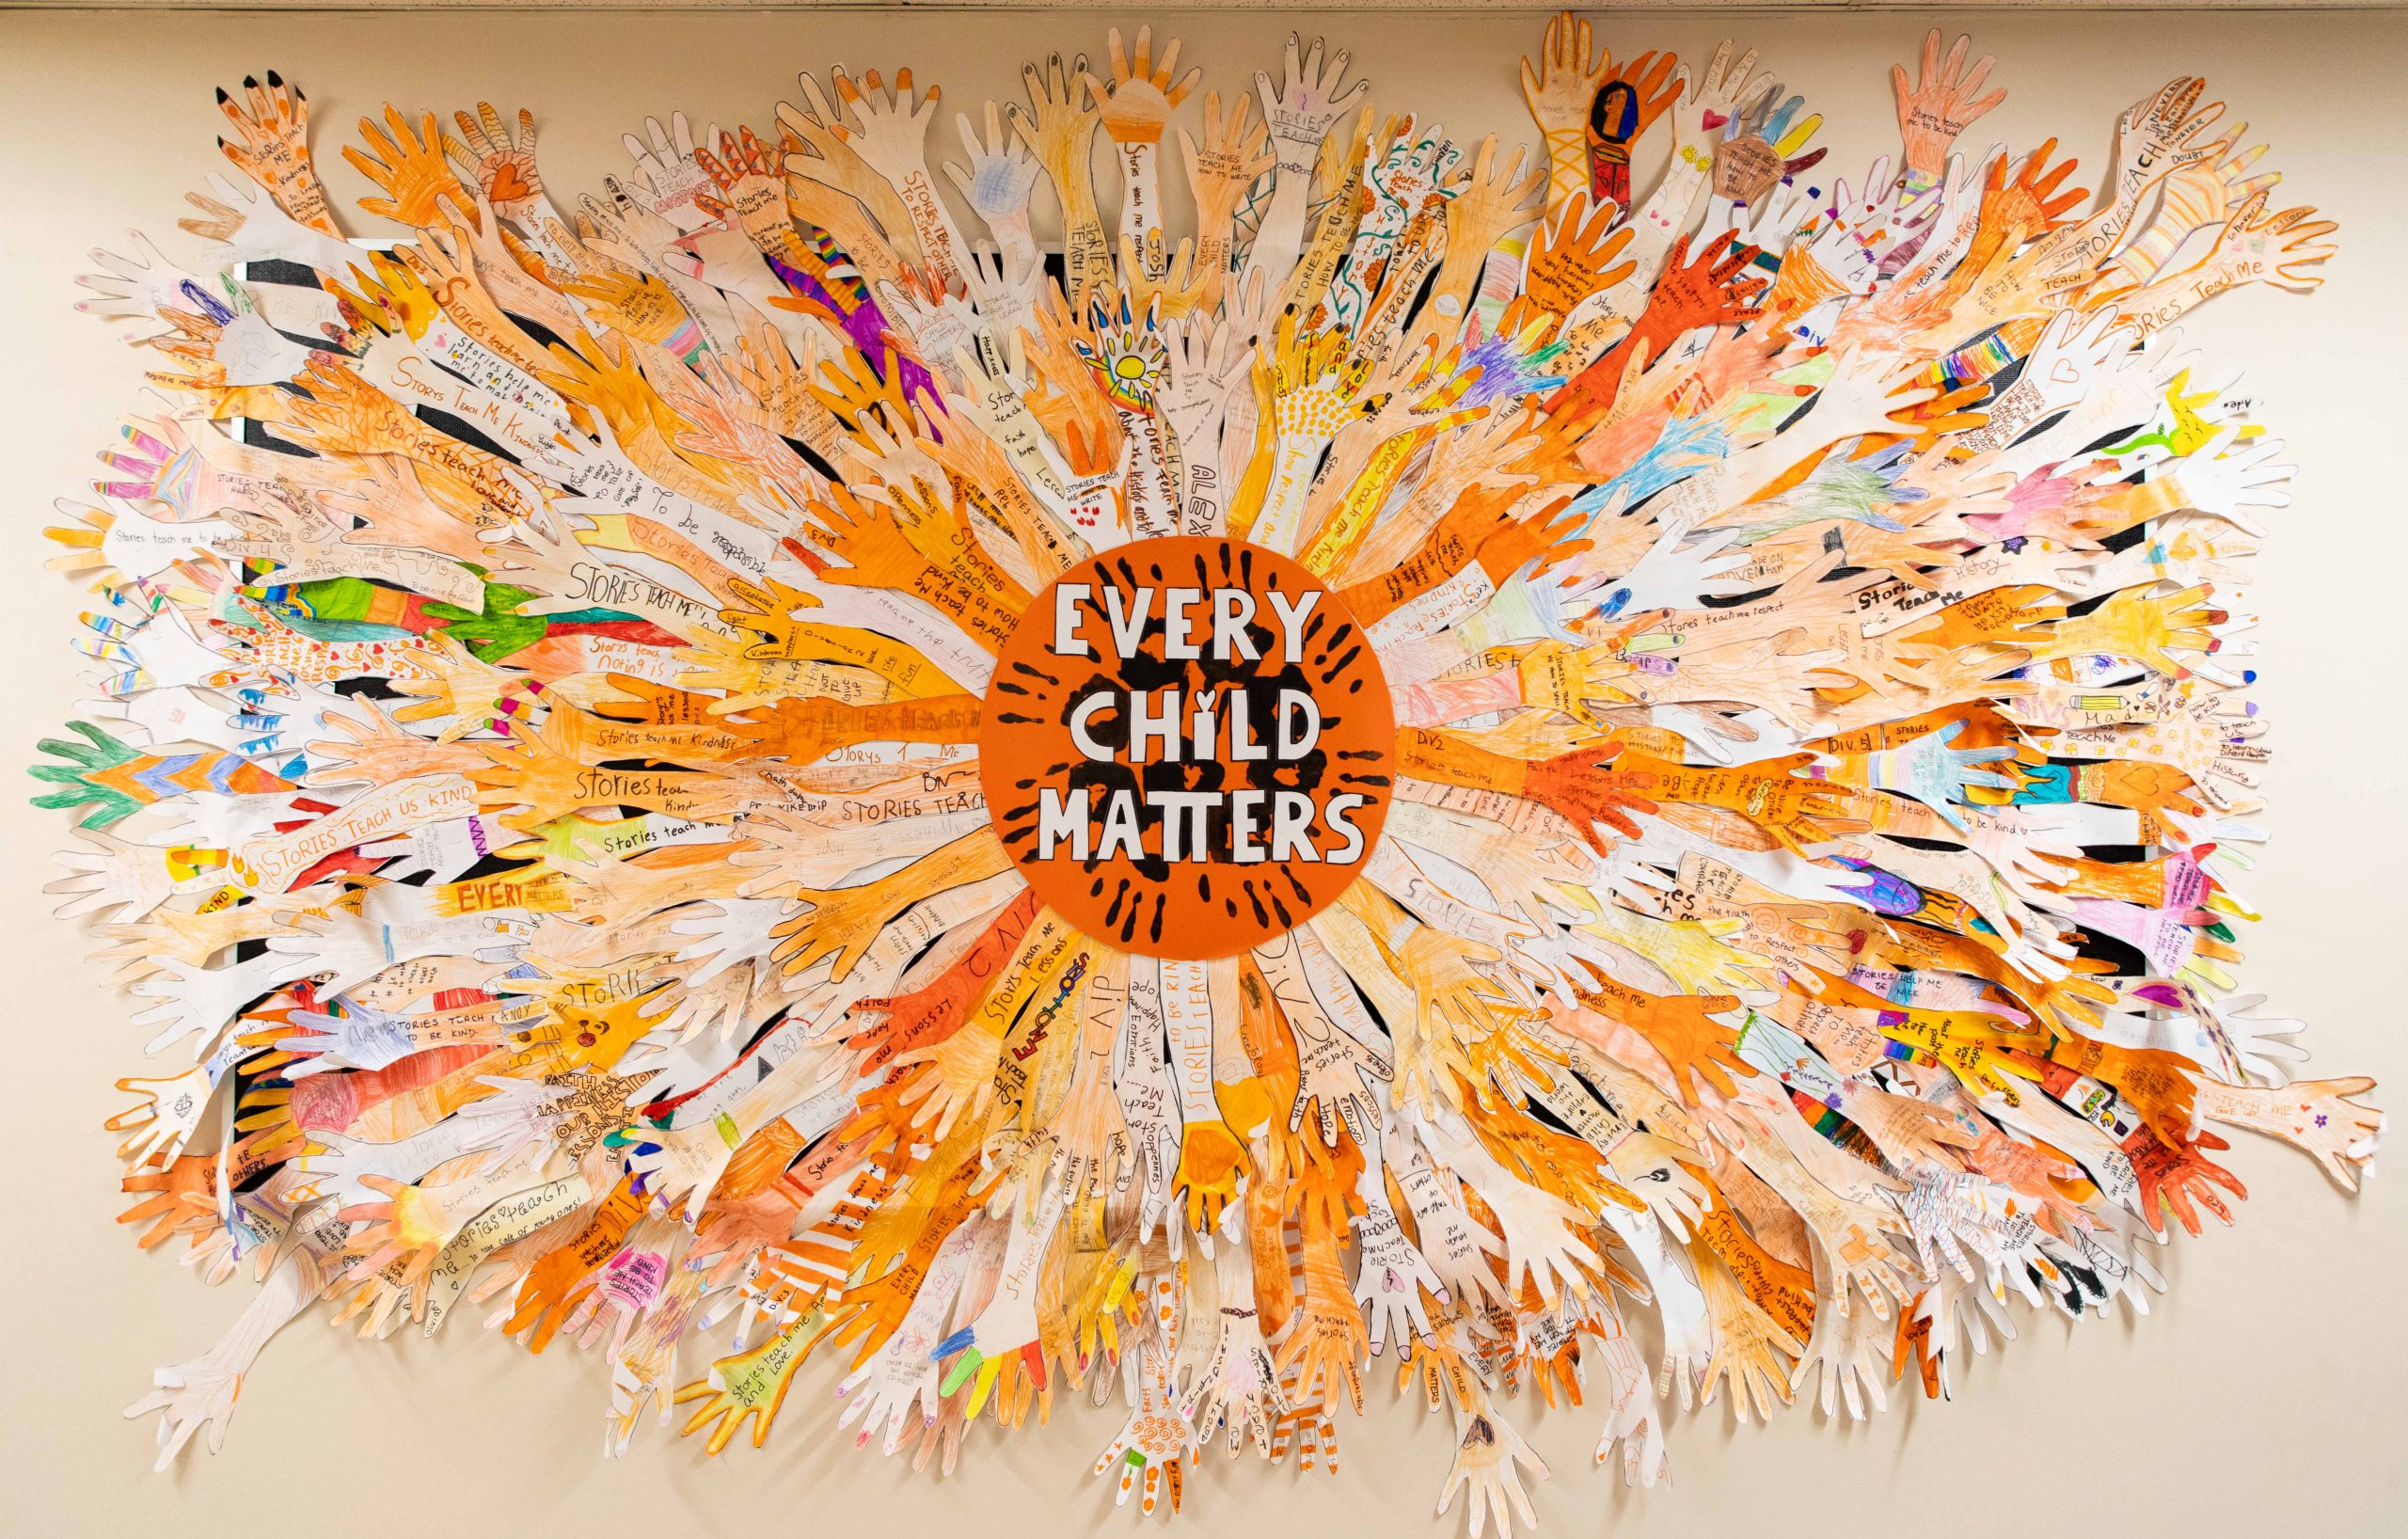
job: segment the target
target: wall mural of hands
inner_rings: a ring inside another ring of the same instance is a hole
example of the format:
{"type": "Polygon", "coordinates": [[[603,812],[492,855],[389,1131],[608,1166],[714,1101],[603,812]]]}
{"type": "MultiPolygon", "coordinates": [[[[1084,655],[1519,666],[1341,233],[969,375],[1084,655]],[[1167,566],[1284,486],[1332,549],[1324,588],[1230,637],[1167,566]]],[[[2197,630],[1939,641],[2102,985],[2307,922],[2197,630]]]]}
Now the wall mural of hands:
{"type": "Polygon", "coordinates": [[[416,232],[372,258],[315,172],[308,98],[274,70],[216,94],[230,132],[170,249],[98,256],[85,306],[166,362],[55,538],[79,588],[90,706],[39,747],[37,801],[77,825],[50,894],[97,928],[159,1066],[119,1080],[125,1224],[261,1285],[222,1342],[155,1376],[160,1463],[226,1436],[242,1377],[294,1318],[435,1335],[463,1297],[538,1353],[563,1325],[610,1358],[612,1453],[648,1421],[761,1445],[806,1372],[841,1386],[837,1430],[947,1470],[1069,1390],[1128,1408],[1095,1473],[1146,1513],[1198,1499],[1205,1447],[1331,1465],[1370,1357],[1393,1354],[1455,1435],[1435,1510],[1529,1525],[1546,1468],[1507,1418],[1524,1385],[1579,1403],[1584,1364],[1608,1365],[1599,1459],[1656,1485],[1701,1396],[1762,1420],[1803,1391],[1860,1418],[1950,1378],[2027,1304],[2081,1318],[2165,1285],[2147,1248],[2238,1212],[2226,1134],[2288,1142],[2353,1191],[2384,1128],[2365,1077],[2302,1078],[2296,1022],[2247,1015],[2239,892],[2267,753],[2250,687],[2246,561],[2288,507],[2281,447],[2170,328],[2201,302],[2279,307],[2316,287],[2336,238],[2192,75],[2039,143],[1970,151],[2018,68],[1938,33],[1892,72],[1896,151],[1811,186],[1826,115],[1883,105],[1804,101],[1754,49],[1633,55],[1566,13],[1519,68],[1536,142],[1471,141],[1382,103],[1334,40],[1269,38],[1256,58],[1199,58],[1154,25],[1030,63],[1025,102],[958,103],[907,66],[818,74],[747,127],[648,119],[626,135],[633,171],[578,198],[537,169],[541,104],[387,104],[339,152],[377,186],[357,209],[416,232]],[[1031,215],[1047,184],[1068,241],[1049,252],[1031,215]],[[1117,165],[1119,226],[1098,214],[1099,156],[1117,165]]]}

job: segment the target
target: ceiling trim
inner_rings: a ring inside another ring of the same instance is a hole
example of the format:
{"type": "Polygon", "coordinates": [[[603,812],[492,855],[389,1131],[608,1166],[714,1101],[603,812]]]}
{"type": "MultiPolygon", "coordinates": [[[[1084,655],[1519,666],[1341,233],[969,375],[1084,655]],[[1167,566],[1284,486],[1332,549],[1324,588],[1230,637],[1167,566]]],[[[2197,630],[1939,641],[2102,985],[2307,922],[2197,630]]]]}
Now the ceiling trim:
{"type": "MultiPolygon", "coordinates": [[[[0,10],[254,12],[304,11],[326,13],[602,11],[607,12],[755,11],[963,11],[1038,12],[1069,10],[1129,11],[1126,0],[351,0],[350,4],[310,0],[0,0],[0,10]]],[[[2408,0],[2024,0],[2004,7],[1995,0],[1638,0],[1631,4],[1578,8],[1591,15],[1623,12],[1967,12],[2036,9],[2067,12],[2199,11],[2229,12],[2380,11],[2408,8],[2408,0]]],[[[1187,0],[1156,8],[1163,11],[1287,11],[1469,13],[1545,12],[1560,8],[1560,0],[1322,0],[1301,7],[1289,0],[1187,0]]]]}

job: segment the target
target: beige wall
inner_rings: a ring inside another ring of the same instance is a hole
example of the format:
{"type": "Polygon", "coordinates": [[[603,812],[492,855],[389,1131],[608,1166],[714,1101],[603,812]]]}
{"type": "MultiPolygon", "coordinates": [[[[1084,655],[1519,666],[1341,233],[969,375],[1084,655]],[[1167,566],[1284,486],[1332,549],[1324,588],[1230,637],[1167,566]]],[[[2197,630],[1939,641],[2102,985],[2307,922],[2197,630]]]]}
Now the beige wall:
{"type": "MultiPolygon", "coordinates": [[[[110,1081],[142,1067],[128,1010],[37,898],[60,820],[24,807],[22,779],[0,805],[10,870],[0,896],[26,994],[7,1011],[8,1255],[0,1261],[0,1529],[19,1533],[234,1533],[332,1523],[359,1535],[417,1531],[419,1514],[468,1533],[956,1526],[983,1534],[1082,1532],[1117,1520],[1088,1468],[1120,1415],[1073,1408],[1006,1443],[982,1425],[952,1483],[921,1482],[835,1436],[829,1372],[808,1370],[764,1453],[738,1445],[716,1463],[664,1435],[604,1463],[596,1362],[562,1348],[535,1361],[462,1320],[438,1342],[361,1343],[308,1322],[270,1347],[220,1455],[152,1477],[149,1428],[118,1420],[155,1366],[205,1348],[245,1302],[134,1247],[116,1225],[110,1081]]],[[[2115,110],[2174,72],[2199,71],[2275,145],[2286,195],[2340,218],[2344,251],[2312,300],[2256,290],[2219,300],[2188,334],[2217,357],[2252,360],[2247,381],[2304,468],[2258,581],[2265,704],[2276,723],[2272,847],[2247,893],[2272,917],[2248,938],[2251,976],[2282,1012],[2307,1018],[2323,1072],[2368,1071],[2408,1087],[2394,976],[2403,953],[2400,674],[2408,529],[2394,473],[2402,446],[2399,290],[2408,30],[2400,15],[1999,15],[1974,19],[2013,95],[1974,137],[2063,135],[2097,169],[2115,110]]],[[[2289,1150],[2259,1145],[2235,1156],[2252,1193],[2240,1228],[2178,1248],[2173,1294],[2137,1324],[2028,1319],[2022,1341],[1964,1372],[1954,1404],[1913,1404],[1862,1429],[1792,1411],[1772,1429],[1733,1427],[1722,1405],[1673,1428],[1674,1488],[1629,1495],[1589,1467],[1595,1412],[1521,1410],[1555,1475],[1536,1498],[1552,1532],[1644,1534],[1925,1529],[1971,1536],[2098,1527],[2134,1534],[2408,1531],[2400,1430],[2402,1202],[2385,1182],[2353,1204],[2289,1150]]],[[[74,702],[71,588],[41,570],[49,499],[77,489],[137,385],[140,359],[69,308],[87,248],[138,225],[176,250],[178,196],[219,162],[211,87],[274,65],[310,92],[323,164],[343,207],[364,188],[335,153],[355,117],[386,100],[448,109],[484,97],[538,112],[548,179],[572,194],[623,165],[617,135],[649,110],[764,124],[800,66],[911,64],[964,105],[1018,89],[1018,62],[1049,48],[1101,50],[1097,14],[565,15],[12,15],[0,19],[0,283],[8,300],[0,400],[10,714],[0,756],[10,780],[74,702]]],[[[1392,1397],[1377,1372],[1372,1419],[1345,1426],[1339,1479],[1214,1460],[1191,1484],[1188,1532],[1444,1533],[1429,1512],[1450,1449],[1447,1433],[1392,1397]]],[[[1829,115],[1834,167],[1854,170],[1893,140],[1884,70],[1916,45],[1924,20],[1895,14],[1638,18],[1604,27],[1614,48],[1703,52],[1735,28],[1829,115]]],[[[1412,15],[1333,19],[1385,106],[1426,110],[1460,135],[1530,135],[1513,81],[1533,17],[1412,15]]],[[[1189,57],[1228,92],[1277,56],[1279,18],[1221,13],[1179,19],[1189,57]]]]}

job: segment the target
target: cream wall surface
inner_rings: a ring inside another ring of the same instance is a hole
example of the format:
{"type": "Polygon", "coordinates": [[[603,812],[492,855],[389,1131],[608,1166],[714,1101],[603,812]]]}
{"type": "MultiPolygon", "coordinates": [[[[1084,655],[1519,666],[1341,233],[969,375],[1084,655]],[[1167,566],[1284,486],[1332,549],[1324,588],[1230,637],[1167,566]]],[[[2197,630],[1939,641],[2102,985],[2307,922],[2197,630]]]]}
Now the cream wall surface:
{"type": "MultiPolygon", "coordinates": [[[[1006,1440],[980,1426],[952,1481],[920,1480],[836,1434],[829,1368],[807,1369],[764,1452],[738,1444],[716,1462],[663,1432],[604,1462],[596,1362],[563,1347],[533,1359],[464,1318],[440,1340],[364,1343],[306,1320],[266,1351],[221,1453],[153,1477],[150,1426],[119,1420],[156,1366],[201,1352],[243,1308],[247,1287],[209,1288],[119,1230],[111,1081],[144,1069],[128,1008],[38,892],[65,821],[25,806],[25,781],[0,801],[1,905],[20,993],[0,1031],[8,1110],[1,1162],[12,1243],[0,1282],[0,1531],[220,1535],[322,1524],[348,1534],[916,1531],[1007,1535],[1117,1531],[1133,1519],[1087,1471],[1122,1414],[1070,1405],[1006,1440]]],[[[138,388],[143,358],[71,308],[88,248],[138,226],[177,251],[180,196],[222,163],[211,87],[274,66],[309,92],[320,163],[341,208],[367,189],[336,152],[363,111],[495,103],[536,111],[547,182],[573,196],[626,166],[618,135],[648,113],[766,126],[800,67],[910,65],[946,92],[935,143],[953,147],[951,107],[1018,96],[1020,62],[1054,49],[1101,54],[1107,22],[1164,24],[1225,95],[1275,62],[1287,24],[1349,46],[1383,108],[1430,114],[1461,138],[1536,139],[1515,87],[1515,59],[1538,44],[1536,15],[1099,12],[576,15],[13,13],[0,24],[0,290],[8,298],[0,398],[9,711],[0,764],[21,767],[74,709],[73,589],[41,569],[51,498],[78,492],[138,388]]],[[[1969,140],[2063,138],[2096,183],[2116,110],[2177,72],[2196,72],[2273,147],[2282,203],[2312,201],[2341,223],[2342,252],[2310,299],[2254,289],[2211,304],[2186,332],[2213,359],[2236,362],[2302,470],[2259,567],[2261,703],[2275,723],[2268,849],[2244,894],[2270,916],[2246,937],[2249,982],[2309,1025],[2319,1073],[2373,1072],[2398,1105],[2408,1083],[2395,981],[2408,936],[2400,583],[2408,560],[2399,493],[2407,333],[2392,270],[2408,246],[2399,154],[2408,136],[2408,18],[2396,15],[1963,13],[2012,96],[1969,140]]],[[[2257,1143],[2233,1157],[2251,1192],[2238,1229],[2177,1245],[2150,1319],[2064,1325],[2025,1313],[2021,1341],[1963,1372],[1953,1403],[1912,1402],[1866,1426],[1830,1425],[1806,1409],[1743,1430],[1720,1404],[1672,1427],[1673,1487],[1627,1493],[1589,1461],[1599,1413],[1513,1404],[1554,1472],[1535,1497],[1548,1532],[1641,1534],[1936,1531],[1969,1538],[2098,1526],[2131,1534],[2408,1533],[2399,1404],[2408,1212],[2390,1182],[2350,1202],[2292,1151],[2257,1143]]],[[[1343,1424],[1338,1478],[1212,1458],[1188,1484],[1186,1532],[1436,1535],[1458,1531],[1429,1512],[1450,1441],[1375,1373],[1371,1417],[1343,1424]]],[[[1701,58],[1734,32],[1826,115],[1830,170],[1854,175],[1895,140],[1885,71],[1919,47],[1925,16],[1871,14],[1606,17],[1601,31],[1617,54],[1666,46],[1701,58]]]]}

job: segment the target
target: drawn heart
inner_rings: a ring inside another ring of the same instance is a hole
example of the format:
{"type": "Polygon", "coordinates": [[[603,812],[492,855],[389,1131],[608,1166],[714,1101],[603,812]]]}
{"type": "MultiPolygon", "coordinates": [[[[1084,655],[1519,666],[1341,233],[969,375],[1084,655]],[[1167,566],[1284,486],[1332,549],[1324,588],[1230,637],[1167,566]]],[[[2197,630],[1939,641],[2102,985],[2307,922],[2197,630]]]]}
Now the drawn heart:
{"type": "Polygon", "coordinates": [[[505,162],[494,177],[487,195],[496,207],[503,207],[531,198],[534,196],[534,187],[521,177],[515,164],[505,162]]]}
{"type": "Polygon", "coordinates": [[[2077,383],[2081,376],[2080,372],[2071,359],[2060,358],[2056,362],[2051,375],[2052,383],[2062,384],[2077,383]]]}

